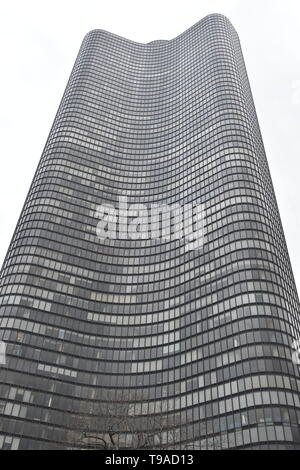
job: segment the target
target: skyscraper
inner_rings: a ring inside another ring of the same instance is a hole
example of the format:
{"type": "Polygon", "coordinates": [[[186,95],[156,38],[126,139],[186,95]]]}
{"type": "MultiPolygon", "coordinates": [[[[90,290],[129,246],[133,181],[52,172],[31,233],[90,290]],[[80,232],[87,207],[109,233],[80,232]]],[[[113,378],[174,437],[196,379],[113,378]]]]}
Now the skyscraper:
{"type": "Polygon", "coordinates": [[[0,449],[54,449],[96,445],[100,448],[125,447],[196,449],[244,448],[273,449],[300,449],[299,366],[292,361],[293,343],[299,336],[299,302],[258,123],[238,37],[230,22],[222,14],[208,16],[173,40],[140,44],[100,30],[91,31],[84,39],[60,105],[2,268],[0,282],[0,338],[5,360],[0,367],[0,449]],[[126,232],[102,239],[97,231],[100,207],[117,207],[121,197],[130,204],[149,205],[201,205],[204,209],[205,234],[202,246],[186,250],[185,240],[180,238],[125,237],[126,232]]]}

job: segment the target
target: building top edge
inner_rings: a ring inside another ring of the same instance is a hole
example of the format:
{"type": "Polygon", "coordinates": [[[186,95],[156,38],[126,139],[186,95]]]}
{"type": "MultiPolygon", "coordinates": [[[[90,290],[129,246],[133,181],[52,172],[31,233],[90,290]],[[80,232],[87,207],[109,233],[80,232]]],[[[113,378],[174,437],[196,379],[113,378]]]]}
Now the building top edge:
{"type": "Polygon", "coordinates": [[[189,33],[192,30],[196,29],[203,25],[206,21],[214,17],[217,18],[222,19],[232,27],[230,20],[224,15],[219,13],[213,13],[208,15],[207,15],[190,27],[175,37],[171,39],[161,39],[153,40],[149,42],[138,42],[116,34],[102,29],[93,29],[88,32],[85,36],[85,38],[91,35],[96,34],[102,34],[106,36],[109,36],[113,38],[117,38],[129,43],[143,46],[156,45],[165,45],[170,43],[189,33]]]}

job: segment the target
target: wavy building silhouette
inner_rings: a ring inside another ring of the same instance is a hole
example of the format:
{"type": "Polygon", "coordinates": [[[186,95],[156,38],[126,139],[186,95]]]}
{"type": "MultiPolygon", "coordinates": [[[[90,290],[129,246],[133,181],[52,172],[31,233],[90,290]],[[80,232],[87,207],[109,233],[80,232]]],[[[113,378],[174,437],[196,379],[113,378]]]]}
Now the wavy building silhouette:
{"type": "Polygon", "coordinates": [[[293,343],[299,336],[299,303],[279,214],[238,36],[228,19],[218,13],[206,17],[175,39],[140,44],[101,30],[90,31],[83,41],[1,270],[0,297],[0,340],[5,346],[5,363],[0,365],[0,449],[120,448],[219,449],[233,448],[268,449],[300,449],[299,366],[292,361],[293,343]],[[96,208],[104,204],[116,207],[120,196],[127,196],[129,204],[202,204],[205,212],[205,239],[202,248],[186,250],[185,241],[179,238],[166,240],[119,238],[98,239],[96,208]]]}

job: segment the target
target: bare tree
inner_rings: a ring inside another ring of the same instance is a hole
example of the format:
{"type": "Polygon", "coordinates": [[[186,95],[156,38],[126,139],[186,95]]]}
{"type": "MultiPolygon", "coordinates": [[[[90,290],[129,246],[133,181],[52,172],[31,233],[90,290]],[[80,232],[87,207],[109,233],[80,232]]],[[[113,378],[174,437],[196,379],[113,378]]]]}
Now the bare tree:
{"type": "Polygon", "coordinates": [[[73,415],[68,420],[67,425],[69,429],[66,439],[70,445],[76,447],[107,450],[130,449],[138,449],[167,448],[169,443],[178,440],[179,430],[170,419],[167,413],[160,413],[148,415],[137,414],[135,404],[130,398],[130,393],[123,400],[118,401],[114,400],[110,397],[106,397],[105,401],[94,403],[89,403],[85,402],[79,414],[73,415]]]}
{"type": "Polygon", "coordinates": [[[163,412],[144,415],[137,413],[135,404],[129,393],[121,400],[117,401],[107,396],[104,402],[85,403],[81,413],[73,416],[68,424],[69,430],[67,440],[70,446],[75,448],[106,450],[134,449],[201,450],[220,450],[229,448],[228,435],[221,433],[212,437],[205,436],[205,428],[200,425],[200,432],[203,436],[196,439],[188,434],[188,423],[182,423],[182,416],[179,410],[176,414],[170,414],[163,412]]]}

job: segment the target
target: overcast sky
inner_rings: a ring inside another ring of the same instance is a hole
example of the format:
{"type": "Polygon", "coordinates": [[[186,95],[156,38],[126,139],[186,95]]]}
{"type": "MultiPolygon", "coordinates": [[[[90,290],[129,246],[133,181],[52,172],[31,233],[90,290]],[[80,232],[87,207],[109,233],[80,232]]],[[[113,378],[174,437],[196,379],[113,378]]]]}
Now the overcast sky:
{"type": "Polygon", "coordinates": [[[229,18],[239,33],[266,149],[298,289],[300,288],[300,184],[299,180],[300,160],[300,134],[299,130],[300,108],[300,0],[104,0],[2,0],[0,12],[0,35],[2,72],[0,76],[0,118],[1,140],[0,182],[0,267],[3,260],[63,92],[83,37],[89,30],[97,28],[106,30],[139,42],[147,42],[157,39],[171,39],[184,31],[206,15],[212,13],[223,13],[229,18]]]}

